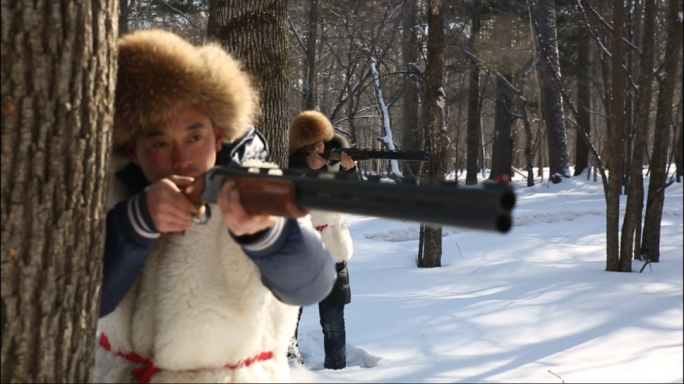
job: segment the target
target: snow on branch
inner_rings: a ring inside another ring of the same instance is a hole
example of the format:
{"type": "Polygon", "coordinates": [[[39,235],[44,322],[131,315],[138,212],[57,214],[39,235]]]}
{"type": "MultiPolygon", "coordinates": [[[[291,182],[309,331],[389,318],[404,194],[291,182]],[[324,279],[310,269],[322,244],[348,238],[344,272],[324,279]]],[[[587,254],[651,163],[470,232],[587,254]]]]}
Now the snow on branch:
{"type": "MultiPolygon", "coordinates": [[[[380,108],[382,120],[382,124],[385,135],[379,138],[387,147],[388,150],[395,150],[394,142],[392,136],[391,128],[388,109],[383,97],[379,78],[379,74],[376,67],[376,60],[371,57],[370,64],[370,69],[373,79],[373,83],[377,100],[378,106],[380,108]]],[[[400,178],[403,177],[398,166],[397,160],[390,160],[391,172],[395,176],[400,178]]]]}

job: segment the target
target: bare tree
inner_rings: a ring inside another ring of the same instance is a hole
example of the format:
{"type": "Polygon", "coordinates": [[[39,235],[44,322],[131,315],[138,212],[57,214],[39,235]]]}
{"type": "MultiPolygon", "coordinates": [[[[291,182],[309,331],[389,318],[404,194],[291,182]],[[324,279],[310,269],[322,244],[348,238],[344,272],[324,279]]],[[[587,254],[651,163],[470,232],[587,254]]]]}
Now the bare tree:
{"type": "Polygon", "coordinates": [[[631,260],[633,251],[636,259],[640,259],[640,224],[642,219],[643,201],[643,161],[647,140],[653,78],[655,21],[655,0],[645,0],[644,24],[642,49],[640,93],[638,109],[638,118],[634,141],[633,157],[629,176],[630,182],[626,208],[621,235],[620,266],[621,271],[631,271],[631,260]],[[636,247],[633,246],[636,241],[636,247]]]}
{"type": "MultiPolygon", "coordinates": [[[[403,65],[406,71],[404,77],[406,85],[403,92],[404,106],[402,110],[403,117],[402,122],[402,132],[403,130],[402,142],[403,150],[417,150],[422,149],[422,138],[419,121],[419,93],[420,89],[419,84],[421,74],[418,67],[419,48],[415,30],[418,25],[417,13],[418,11],[418,0],[406,0],[402,8],[402,53],[403,65]]],[[[409,170],[411,174],[418,174],[420,169],[420,164],[416,162],[406,164],[405,169],[409,170]]]]}
{"type": "MultiPolygon", "coordinates": [[[[467,125],[467,156],[466,184],[469,185],[477,184],[478,164],[479,143],[481,139],[480,124],[480,61],[473,57],[470,57],[470,68],[467,125]]],[[[475,48],[480,29],[481,19],[481,9],[482,5],[479,0],[474,0],[472,9],[469,48],[471,52],[475,52],[475,48]]],[[[484,163],[479,165],[484,168],[484,163]]]]}
{"type": "Polygon", "coordinates": [[[533,19],[538,35],[539,45],[541,53],[540,64],[540,73],[544,103],[542,107],[542,114],[545,121],[549,160],[549,179],[554,183],[559,183],[562,178],[569,177],[569,164],[564,123],[563,103],[561,93],[561,87],[559,79],[561,78],[556,27],[556,16],[554,0],[538,0],[533,6],[533,19]]]}
{"type": "MultiPolygon", "coordinates": [[[[431,182],[439,182],[444,179],[444,170],[446,146],[446,128],[444,124],[444,105],[446,98],[443,86],[443,62],[444,40],[444,29],[441,0],[428,0],[427,4],[428,32],[426,77],[425,92],[425,111],[426,131],[428,135],[427,145],[430,155],[428,166],[428,174],[431,182]]],[[[442,244],[442,226],[426,226],[424,232],[424,252],[418,260],[418,267],[428,268],[441,266],[442,244]]]]}
{"type": "MultiPolygon", "coordinates": [[[[590,38],[588,30],[585,24],[580,22],[578,34],[579,39],[577,64],[579,72],[577,79],[577,108],[579,129],[583,129],[587,136],[591,137],[591,77],[589,72],[590,64],[590,38]]],[[[588,168],[589,148],[586,141],[577,136],[575,143],[575,161],[574,176],[578,176],[588,168]]]]}
{"type": "Polygon", "coordinates": [[[641,254],[654,263],[659,261],[660,229],[667,173],[666,166],[668,151],[673,98],[676,81],[678,79],[679,57],[682,46],[682,12],[679,0],[670,0],[667,13],[667,40],[665,52],[665,64],[663,69],[659,74],[659,87],[655,128],[655,136],[653,140],[653,152],[650,165],[650,180],[648,190],[641,254]]]}
{"type": "Polygon", "coordinates": [[[279,0],[257,0],[251,1],[229,0],[211,0],[209,4],[209,17],[206,31],[210,37],[217,40],[228,50],[235,53],[246,65],[246,69],[256,76],[261,96],[263,114],[258,125],[268,141],[270,161],[285,167],[287,159],[288,125],[289,70],[287,55],[287,3],[279,0]]]}
{"type": "Polygon", "coordinates": [[[624,0],[613,0],[613,30],[611,55],[611,93],[609,135],[606,146],[607,157],[609,162],[610,177],[608,182],[607,197],[606,226],[606,244],[607,250],[606,271],[620,271],[619,250],[619,208],[622,180],[621,173],[622,132],[624,105],[624,72],[622,66],[624,51],[622,38],[624,30],[625,14],[624,0]]]}
{"type": "Polygon", "coordinates": [[[54,382],[89,382],[92,377],[105,227],[106,173],[111,133],[116,66],[115,46],[118,30],[118,0],[38,2],[23,0],[3,1],[1,91],[2,95],[1,230],[2,297],[1,306],[1,379],[2,383],[54,382]]]}
{"type": "Polygon", "coordinates": [[[317,85],[316,54],[318,22],[318,0],[309,0],[309,24],[306,51],[306,64],[305,73],[307,74],[304,98],[304,106],[305,110],[314,110],[317,105],[318,94],[317,85]]]}

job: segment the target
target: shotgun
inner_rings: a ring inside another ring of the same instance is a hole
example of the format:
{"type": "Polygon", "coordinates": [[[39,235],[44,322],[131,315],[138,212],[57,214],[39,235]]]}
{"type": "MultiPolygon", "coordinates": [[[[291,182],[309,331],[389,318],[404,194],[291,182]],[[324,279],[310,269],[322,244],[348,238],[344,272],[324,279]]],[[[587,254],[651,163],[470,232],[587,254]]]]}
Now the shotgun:
{"type": "Polygon", "coordinates": [[[242,204],[247,211],[291,218],[303,217],[312,209],[427,223],[433,225],[453,226],[504,233],[508,232],[512,225],[511,212],[517,200],[511,185],[498,183],[484,183],[474,186],[457,186],[452,181],[438,185],[427,185],[408,180],[397,184],[374,181],[363,181],[343,173],[270,168],[250,168],[234,166],[224,167],[217,166],[195,179],[194,183],[184,190],[189,200],[200,207],[204,204],[216,203],[216,197],[224,182],[232,182],[240,194],[242,204]]]}
{"type": "Polygon", "coordinates": [[[347,148],[334,148],[331,150],[326,150],[320,155],[327,160],[340,160],[340,156],[342,152],[347,153],[354,161],[376,159],[392,159],[410,161],[419,161],[424,162],[428,161],[428,154],[424,151],[410,151],[378,150],[347,148]]]}

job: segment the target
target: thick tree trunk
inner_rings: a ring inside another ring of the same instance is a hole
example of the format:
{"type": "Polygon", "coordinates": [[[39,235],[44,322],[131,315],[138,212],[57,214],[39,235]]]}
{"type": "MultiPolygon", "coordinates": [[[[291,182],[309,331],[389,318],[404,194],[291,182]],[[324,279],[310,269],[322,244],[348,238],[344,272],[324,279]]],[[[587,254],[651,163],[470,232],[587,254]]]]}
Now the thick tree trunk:
{"type": "Polygon", "coordinates": [[[534,7],[534,19],[537,30],[541,56],[540,63],[543,99],[542,114],[546,124],[550,180],[554,183],[559,183],[562,178],[569,177],[569,164],[564,119],[563,104],[560,87],[561,78],[556,28],[556,16],[554,0],[539,0],[534,7]]]}
{"type": "Polygon", "coordinates": [[[316,110],[318,95],[316,76],[316,56],[318,21],[318,0],[309,0],[309,32],[307,40],[306,65],[305,72],[307,75],[304,99],[305,99],[304,110],[316,110]]]}
{"type": "Polygon", "coordinates": [[[682,45],[682,24],[681,11],[678,0],[670,0],[667,18],[667,40],[665,54],[667,62],[664,69],[661,73],[657,105],[657,110],[653,148],[653,153],[650,164],[651,173],[648,191],[643,233],[641,254],[646,256],[649,261],[659,262],[660,228],[664,198],[665,185],[667,176],[666,165],[668,154],[673,97],[676,83],[678,79],[679,56],[682,45]]]}
{"type": "Polygon", "coordinates": [[[278,0],[255,0],[251,1],[229,0],[211,0],[209,4],[209,16],[207,30],[208,35],[218,40],[228,51],[232,52],[245,63],[246,69],[255,75],[261,94],[261,106],[263,113],[257,128],[264,133],[269,145],[269,160],[285,168],[287,159],[288,127],[289,117],[288,113],[289,79],[287,39],[287,2],[278,0]]]}
{"type": "MultiPolygon", "coordinates": [[[[417,11],[418,7],[417,0],[406,0],[402,8],[402,23],[403,27],[402,38],[402,52],[403,64],[407,72],[404,76],[406,84],[403,95],[404,103],[402,110],[403,115],[402,124],[402,146],[403,150],[418,150],[422,147],[421,142],[421,134],[419,118],[419,86],[418,84],[420,76],[416,69],[416,64],[418,60],[419,51],[418,44],[414,31],[417,24],[417,11]]],[[[416,162],[404,162],[404,167],[409,170],[412,174],[417,175],[419,171],[419,164],[416,162]]]]}
{"type": "MultiPolygon", "coordinates": [[[[654,54],[654,33],[655,0],[645,0],[644,26],[642,47],[640,91],[639,99],[637,128],[635,133],[632,163],[629,176],[630,181],[625,214],[622,229],[620,255],[620,270],[624,272],[630,272],[635,235],[641,237],[640,233],[636,232],[637,224],[642,220],[643,200],[643,158],[647,139],[652,90],[654,54]]],[[[640,250],[636,249],[634,253],[635,258],[640,258],[640,250]]]]}
{"type": "Polygon", "coordinates": [[[504,78],[497,76],[496,87],[495,119],[494,128],[494,138],[492,152],[491,170],[489,179],[494,179],[505,175],[512,178],[511,169],[513,144],[511,134],[511,127],[513,123],[512,106],[513,91],[506,83],[510,83],[513,78],[509,75],[503,75],[504,78]]]}
{"type": "Polygon", "coordinates": [[[623,43],[623,36],[625,16],[624,0],[613,0],[613,20],[611,70],[611,85],[610,120],[609,129],[606,141],[606,156],[609,162],[610,175],[608,184],[606,220],[606,244],[607,250],[606,271],[620,271],[619,252],[619,209],[622,180],[621,164],[624,100],[624,74],[622,63],[624,54],[623,43]]]}
{"type": "MultiPolygon", "coordinates": [[[[443,83],[443,66],[444,38],[442,10],[442,0],[428,0],[427,7],[429,32],[427,46],[426,85],[426,94],[425,98],[426,108],[425,118],[427,131],[429,135],[428,142],[428,150],[430,154],[428,165],[428,174],[432,182],[439,182],[444,180],[444,169],[446,149],[446,130],[444,124],[444,115],[443,111],[444,103],[442,81],[443,83]]],[[[426,226],[424,234],[424,252],[423,257],[419,259],[418,266],[423,268],[440,267],[442,251],[442,226],[426,226]]]]}
{"type": "MultiPolygon", "coordinates": [[[[469,92],[467,126],[467,171],[465,184],[470,185],[477,184],[479,143],[481,137],[480,126],[480,113],[479,109],[480,101],[480,86],[479,82],[480,72],[480,62],[471,56],[469,64],[469,92]]],[[[480,21],[481,5],[479,0],[475,0],[473,6],[471,26],[470,47],[471,52],[475,52],[475,48],[480,27],[480,21]]],[[[484,167],[484,164],[479,165],[484,167]]]]}
{"type": "MultiPolygon", "coordinates": [[[[583,129],[587,134],[591,138],[591,117],[590,113],[591,107],[591,91],[590,60],[589,56],[590,50],[590,36],[583,22],[578,34],[580,38],[578,50],[578,65],[580,72],[577,79],[577,109],[579,129],[583,129]]],[[[574,176],[578,176],[588,169],[589,147],[585,141],[580,138],[578,133],[575,145],[575,163],[574,176]]]]}
{"type": "Polygon", "coordinates": [[[39,2],[21,0],[3,1],[2,5],[1,134],[1,275],[1,383],[53,382],[89,382],[92,377],[105,228],[106,202],[106,168],[110,143],[116,66],[115,44],[118,32],[118,0],[39,2]]]}

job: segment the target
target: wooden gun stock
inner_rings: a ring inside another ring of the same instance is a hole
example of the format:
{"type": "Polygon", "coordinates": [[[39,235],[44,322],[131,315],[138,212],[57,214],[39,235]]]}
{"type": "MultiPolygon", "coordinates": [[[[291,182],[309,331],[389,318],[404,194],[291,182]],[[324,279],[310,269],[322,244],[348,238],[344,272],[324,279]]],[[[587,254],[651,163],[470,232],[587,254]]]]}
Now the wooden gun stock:
{"type": "MultiPolygon", "coordinates": [[[[218,182],[218,191],[214,185],[213,190],[219,192],[224,183],[233,183],[233,188],[240,192],[240,203],[250,213],[280,216],[290,218],[297,218],[305,216],[309,212],[296,206],[296,187],[293,182],[285,179],[269,178],[263,178],[238,175],[226,175],[218,182]]],[[[207,186],[206,176],[202,175],[195,180],[193,184],[187,187],[184,192],[190,201],[198,205],[207,202],[206,195],[203,201],[203,194],[206,194],[207,186]]],[[[215,203],[216,196],[213,199],[215,203]]]]}

